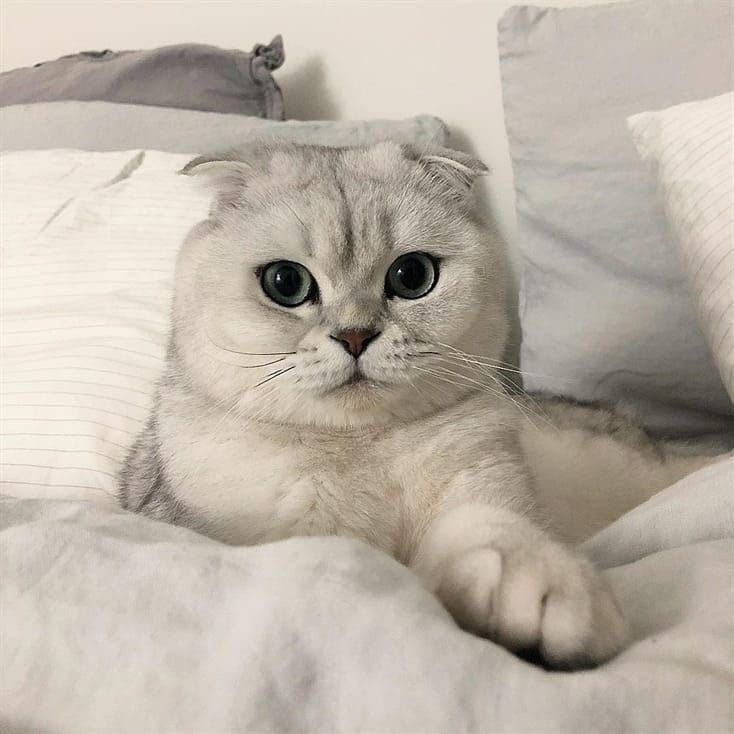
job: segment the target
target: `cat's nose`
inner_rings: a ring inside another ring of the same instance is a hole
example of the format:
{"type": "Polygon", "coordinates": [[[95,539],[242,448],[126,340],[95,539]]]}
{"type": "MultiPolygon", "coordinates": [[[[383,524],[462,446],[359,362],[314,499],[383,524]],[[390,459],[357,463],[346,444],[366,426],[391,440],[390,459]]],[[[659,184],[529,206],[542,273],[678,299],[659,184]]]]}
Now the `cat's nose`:
{"type": "Polygon", "coordinates": [[[379,336],[381,332],[371,329],[352,329],[348,330],[344,330],[329,336],[333,339],[341,343],[344,349],[356,359],[366,350],[367,346],[379,336]]]}

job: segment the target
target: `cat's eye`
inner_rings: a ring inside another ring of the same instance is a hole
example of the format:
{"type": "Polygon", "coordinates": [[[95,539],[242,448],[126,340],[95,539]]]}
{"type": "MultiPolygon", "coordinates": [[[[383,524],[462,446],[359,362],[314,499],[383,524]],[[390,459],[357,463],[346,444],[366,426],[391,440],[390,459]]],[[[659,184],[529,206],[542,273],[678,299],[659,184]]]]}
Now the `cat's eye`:
{"type": "Polygon", "coordinates": [[[385,288],[388,297],[396,296],[406,299],[416,299],[427,295],[434,287],[438,278],[438,264],[436,260],[425,253],[413,252],[401,256],[394,261],[387,272],[385,288]]]}
{"type": "Polygon", "coordinates": [[[313,300],[318,292],[316,282],[308,270],[302,265],[296,262],[288,261],[277,261],[267,265],[262,269],[260,277],[262,289],[269,298],[280,305],[291,308],[299,306],[309,300],[313,300]]]}

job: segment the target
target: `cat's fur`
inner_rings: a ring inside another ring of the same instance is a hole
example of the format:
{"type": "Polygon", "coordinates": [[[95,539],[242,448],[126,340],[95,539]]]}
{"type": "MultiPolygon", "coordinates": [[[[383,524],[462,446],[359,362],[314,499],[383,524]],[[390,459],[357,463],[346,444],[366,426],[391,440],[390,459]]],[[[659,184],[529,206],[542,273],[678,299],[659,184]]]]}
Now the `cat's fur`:
{"type": "Polygon", "coordinates": [[[550,535],[554,524],[575,540],[694,467],[652,445],[628,423],[610,413],[547,403],[544,417],[532,401],[516,406],[502,393],[495,369],[506,342],[504,253],[473,213],[469,189],[484,165],[461,154],[442,150],[426,152],[387,142],[367,149],[336,150],[286,147],[193,161],[184,172],[209,178],[217,193],[210,218],[196,226],[184,243],[177,266],[172,331],[166,365],[149,422],[129,455],[120,479],[122,506],[167,521],[184,524],[232,544],[255,544],[296,535],[340,534],[365,540],[413,568],[464,626],[514,649],[536,647],[550,664],[574,665],[601,662],[621,649],[626,625],[605,582],[585,559],[550,535]],[[263,265],[276,260],[295,260],[309,269],[319,283],[319,301],[288,310],[268,300],[258,279],[263,265]],[[385,298],[385,271],[398,254],[425,251],[440,259],[440,275],[435,290],[417,301],[385,298]],[[329,336],[347,328],[371,328],[382,332],[357,361],[329,336]],[[594,511],[585,513],[581,529],[559,519],[577,501],[580,475],[594,511]],[[612,455],[617,476],[605,476],[598,457],[612,455]],[[593,455],[597,473],[575,466],[586,451],[593,455]],[[615,491],[613,509],[599,508],[599,497],[615,491]],[[544,461],[550,468],[547,476],[537,467],[544,461]],[[358,365],[363,380],[353,382],[358,365]]]}

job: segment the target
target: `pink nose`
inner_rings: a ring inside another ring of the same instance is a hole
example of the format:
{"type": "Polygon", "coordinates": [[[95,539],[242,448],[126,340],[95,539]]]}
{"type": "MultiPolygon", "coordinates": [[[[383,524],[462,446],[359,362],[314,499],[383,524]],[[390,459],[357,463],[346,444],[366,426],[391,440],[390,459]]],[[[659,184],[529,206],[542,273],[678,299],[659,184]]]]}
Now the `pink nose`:
{"type": "Polygon", "coordinates": [[[353,329],[349,330],[345,330],[331,336],[331,338],[341,343],[344,349],[355,358],[358,358],[366,349],[370,342],[371,342],[379,336],[380,332],[374,330],[353,329]]]}

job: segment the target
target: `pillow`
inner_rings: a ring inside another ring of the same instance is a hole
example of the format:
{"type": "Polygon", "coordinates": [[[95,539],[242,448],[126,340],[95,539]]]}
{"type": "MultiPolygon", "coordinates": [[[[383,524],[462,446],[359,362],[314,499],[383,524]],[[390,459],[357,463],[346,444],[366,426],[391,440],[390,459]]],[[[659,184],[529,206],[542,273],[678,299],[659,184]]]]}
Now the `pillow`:
{"type": "Polygon", "coordinates": [[[698,323],[678,253],[646,166],[638,157],[626,126],[626,118],[635,113],[723,93],[731,88],[730,65],[724,61],[732,58],[731,5],[719,0],[640,0],[567,9],[516,7],[506,11],[498,27],[506,122],[514,171],[522,268],[520,315],[523,334],[521,361],[527,389],[565,394],[581,400],[626,401],[650,430],[667,435],[682,436],[721,432],[734,437],[734,411],[698,323]]]}
{"type": "Polygon", "coordinates": [[[247,115],[278,119],[283,119],[283,104],[282,95],[270,72],[280,67],[284,59],[282,40],[278,35],[269,45],[256,45],[250,53],[197,44],[183,44],[146,50],[85,52],[0,74],[0,106],[63,100],[95,100],[150,105],[247,115]]]}
{"type": "Polygon", "coordinates": [[[306,122],[276,122],[238,115],[102,102],[65,101],[12,106],[0,109],[0,150],[19,150],[61,148],[107,151],[115,150],[148,149],[193,154],[231,147],[248,142],[281,140],[306,144],[335,145],[359,145],[390,139],[404,142],[445,144],[447,134],[445,124],[435,117],[421,116],[402,121],[306,122]]]}
{"type": "Polygon", "coordinates": [[[679,240],[691,288],[703,329],[729,395],[734,401],[734,207],[734,91],[711,99],[679,105],[657,112],[646,112],[630,117],[628,121],[636,147],[644,159],[652,163],[660,185],[667,215],[679,240]]]}
{"type": "Polygon", "coordinates": [[[193,180],[175,173],[191,158],[187,155],[147,152],[91,153],[75,151],[34,151],[1,154],[0,167],[3,218],[0,224],[3,258],[0,284],[2,296],[0,395],[0,493],[21,497],[80,499],[115,504],[115,473],[147,415],[164,355],[174,260],[187,230],[207,215],[210,197],[193,180]]]}

